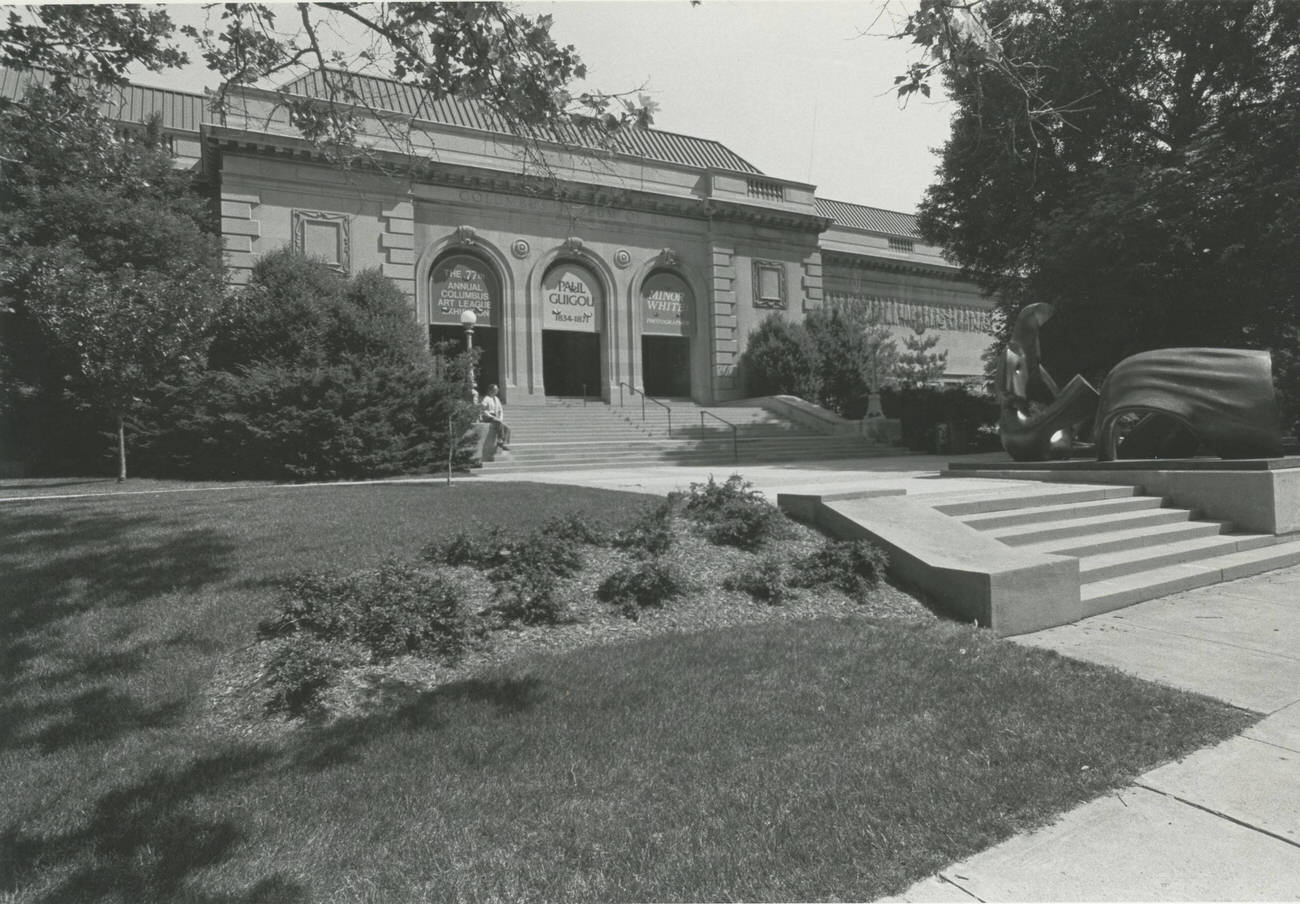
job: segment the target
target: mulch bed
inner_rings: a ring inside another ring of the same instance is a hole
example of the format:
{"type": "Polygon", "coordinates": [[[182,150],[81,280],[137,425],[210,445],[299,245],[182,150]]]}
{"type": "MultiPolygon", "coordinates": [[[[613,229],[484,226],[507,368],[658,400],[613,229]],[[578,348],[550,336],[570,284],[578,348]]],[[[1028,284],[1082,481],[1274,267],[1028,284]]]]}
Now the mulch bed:
{"type": "MultiPolygon", "coordinates": [[[[495,624],[455,665],[413,657],[351,670],[324,694],[319,711],[308,720],[267,712],[266,666],[278,640],[257,641],[225,658],[209,689],[206,728],[213,735],[246,739],[278,737],[306,724],[323,724],[392,712],[437,687],[463,680],[530,654],[566,652],[600,644],[623,643],[663,634],[696,632],[773,621],[849,616],[916,621],[930,621],[937,617],[912,596],[884,582],[861,599],[832,588],[790,589],[784,602],[775,605],[721,586],[728,575],[753,571],[759,561],[776,555],[786,564],[815,551],[827,540],[812,528],[790,521],[756,553],[709,543],[686,520],[678,520],[673,545],[664,556],[689,576],[692,586],[687,594],[660,607],[641,608],[635,620],[597,599],[597,588],[613,571],[635,560],[630,552],[602,547],[583,547],[584,568],[577,576],[560,582],[566,605],[566,621],[552,625],[495,624]]],[[[488,609],[494,588],[484,573],[473,568],[438,566],[460,582],[472,611],[488,609]]]]}

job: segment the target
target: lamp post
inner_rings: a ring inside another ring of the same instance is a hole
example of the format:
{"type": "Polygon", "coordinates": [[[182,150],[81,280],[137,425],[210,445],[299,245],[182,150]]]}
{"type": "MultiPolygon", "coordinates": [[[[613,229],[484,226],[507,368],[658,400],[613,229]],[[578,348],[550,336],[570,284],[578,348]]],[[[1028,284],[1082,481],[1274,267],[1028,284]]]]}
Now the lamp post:
{"type": "MultiPolygon", "coordinates": [[[[466,353],[471,352],[473,347],[473,331],[477,321],[477,316],[475,310],[466,308],[460,315],[460,323],[464,327],[466,336],[466,353]]],[[[474,372],[472,359],[470,358],[468,372],[468,383],[472,399],[475,385],[474,372]]]]}

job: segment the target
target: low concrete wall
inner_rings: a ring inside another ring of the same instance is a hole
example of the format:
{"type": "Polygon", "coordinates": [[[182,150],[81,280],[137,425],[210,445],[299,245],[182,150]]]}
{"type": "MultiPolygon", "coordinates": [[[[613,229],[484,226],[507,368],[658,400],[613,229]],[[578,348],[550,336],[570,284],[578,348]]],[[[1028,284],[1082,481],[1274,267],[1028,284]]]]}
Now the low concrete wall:
{"type": "Polygon", "coordinates": [[[797,397],[788,395],[776,395],[741,400],[737,404],[753,405],[761,407],[778,416],[815,431],[828,435],[861,435],[863,422],[846,419],[821,407],[797,397]]]}
{"type": "Polygon", "coordinates": [[[1198,466],[1181,468],[1175,461],[1161,467],[1149,462],[1100,463],[1092,469],[1071,461],[1064,467],[1018,465],[1014,467],[991,465],[971,467],[953,465],[942,474],[946,477],[976,477],[1116,485],[1139,486],[1144,494],[1163,497],[1179,507],[1193,509],[1211,519],[1229,521],[1240,530],[1278,535],[1300,533],[1300,458],[1268,462],[1197,462],[1198,466]]]}
{"type": "Polygon", "coordinates": [[[1034,554],[1007,546],[926,505],[903,496],[873,497],[829,497],[780,494],[777,501],[782,510],[844,539],[864,538],[884,549],[890,557],[889,575],[893,580],[915,592],[937,608],[965,620],[973,620],[1002,636],[1026,633],[1075,621],[1081,617],[1078,559],[1070,557],[1034,554]]]}

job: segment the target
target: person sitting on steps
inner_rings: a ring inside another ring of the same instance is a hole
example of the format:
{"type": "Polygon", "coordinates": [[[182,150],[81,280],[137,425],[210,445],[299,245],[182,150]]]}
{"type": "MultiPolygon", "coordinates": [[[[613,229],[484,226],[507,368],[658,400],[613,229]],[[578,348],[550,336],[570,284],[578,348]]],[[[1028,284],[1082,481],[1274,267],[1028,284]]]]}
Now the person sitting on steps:
{"type": "Polygon", "coordinates": [[[483,419],[497,426],[497,444],[499,448],[509,450],[510,434],[510,429],[504,420],[504,406],[498,396],[499,389],[496,384],[491,384],[482,401],[483,419]]]}

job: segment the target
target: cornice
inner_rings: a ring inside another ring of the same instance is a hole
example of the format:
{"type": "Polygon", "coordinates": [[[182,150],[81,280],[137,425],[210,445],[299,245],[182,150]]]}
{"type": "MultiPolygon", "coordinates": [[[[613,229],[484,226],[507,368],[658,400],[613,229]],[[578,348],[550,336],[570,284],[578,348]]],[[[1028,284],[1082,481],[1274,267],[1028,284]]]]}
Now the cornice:
{"type": "Polygon", "coordinates": [[[859,269],[886,272],[921,274],[959,282],[970,282],[962,275],[960,267],[950,264],[937,264],[918,261],[906,261],[893,258],[869,256],[867,252],[860,253],[826,249],[822,249],[823,265],[827,266],[835,264],[859,269]]]}
{"type": "MultiPolygon", "coordinates": [[[[451,186],[581,204],[593,207],[608,207],[647,213],[658,213],[708,221],[735,222],[786,229],[819,235],[833,223],[829,218],[712,198],[684,197],[597,184],[418,159],[391,151],[375,150],[356,162],[355,169],[365,172],[397,171],[421,184],[451,186]]],[[[331,166],[335,165],[324,153],[303,139],[272,133],[254,132],[222,126],[205,126],[202,134],[205,162],[208,155],[232,152],[331,166]]]]}

